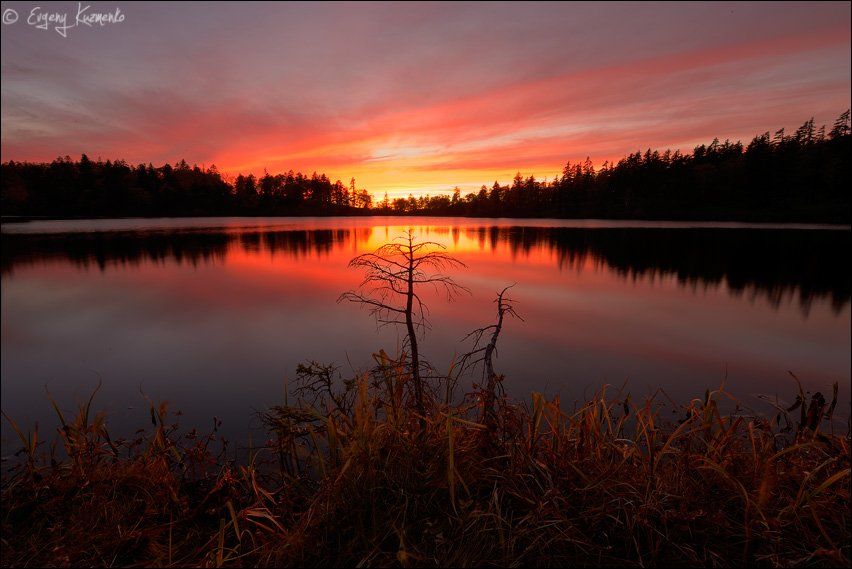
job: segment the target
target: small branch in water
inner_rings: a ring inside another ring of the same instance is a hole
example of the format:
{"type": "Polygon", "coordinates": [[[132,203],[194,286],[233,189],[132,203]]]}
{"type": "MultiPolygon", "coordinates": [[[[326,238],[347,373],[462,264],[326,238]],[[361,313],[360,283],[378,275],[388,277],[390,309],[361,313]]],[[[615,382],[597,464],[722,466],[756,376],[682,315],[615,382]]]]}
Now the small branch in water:
{"type": "Polygon", "coordinates": [[[496,392],[500,384],[500,378],[494,370],[493,359],[496,353],[499,336],[502,330],[505,316],[509,315],[523,321],[523,319],[515,310],[512,299],[507,296],[507,291],[516,285],[512,283],[499,292],[495,301],[497,305],[497,320],[495,324],[473,330],[463,340],[474,337],[474,349],[463,356],[461,366],[461,373],[481,363],[483,364],[483,381],[485,385],[483,407],[484,423],[493,424],[495,413],[494,408],[497,394],[496,392]],[[483,337],[489,332],[491,333],[489,341],[486,345],[479,347],[483,337]]]}

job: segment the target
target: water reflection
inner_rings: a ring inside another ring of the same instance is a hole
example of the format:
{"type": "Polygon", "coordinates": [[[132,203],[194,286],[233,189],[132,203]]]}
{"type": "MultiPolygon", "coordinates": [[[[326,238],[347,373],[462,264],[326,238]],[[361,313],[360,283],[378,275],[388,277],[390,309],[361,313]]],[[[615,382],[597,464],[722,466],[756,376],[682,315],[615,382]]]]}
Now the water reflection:
{"type": "MultiPolygon", "coordinates": [[[[385,220],[348,218],[323,220],[229,220],[213,228],[210,220],[156,221],[157,227],[137,227],[148,220],[121,220],[118,228],[104,230],[105,221],[75,222],[77,231],[63,232],[64,221],[2,229],[2,401],[20,424],[55,423],[43,386],[70,408],[102,380],[98,407],[108,408],[114,427],[127,433],[149,421],[140,389],[154,400],[168,400],[184,413],[185,425],[205,425],[213,415],[223,419],[231,437],[245,435],[254,410],[280,401],[283,380],[308,358],[340,365],[348,373],[369,368],[376,349],[395,350],[400,338],[388,327],[377,332],[375,322],[355,305],[334,303],[341,292],[357,287],[362,275],[345,267],[351,258],[400,235],[413,222],[418,237],[440,242],[469,267],[452,275],[473,294],[449,305],[443,298],[428,298],[433,326],[422,343],[424,356],[440,370],[469,347],[460,342],[466,333],[493,320],[493,293],[514,282],[513,296],[524,319],[507,324],[496,364],[511,396],[526,398],[531,390],[560,394],[570,402],[605,383],[628,384],[635,397],[662,388],[675,399],[687,399],[715,387],[726,374],[732,390],[745,398],[754,393],[789,395],[794,388],[786,370],[794,370],[808,390],[828,392],[836,380],[844,406],[849,401],[850,269],[844,260],[850,245],[850,231],[807,229],[692,228],[667,224],[639,227],[567,227],[536,220],[385,220]],[[34,231],[49,224],[52,233],[34,231]]],[[[3,444],[13,439],[4,425],[3,444]]]]}
{"type": "MultiPolygon", "coordinates": [[[[731,294],[765,298],[775,309],[794,297],[805,314],[815,299],[827,299],[838,314],[852,299],[852,269],[844,259],[852,243],[852,231],[752,229],[584,228],[511,226],[418,226],[419,235],[443,243],[456,253],[483,252],[509,260],[547,258],[562,270],[606,270],[631,281],[644,279],[652,281],[672,277],[682,286],[697,289],[723,286],[731,294]]],[[[63,261],[82,269],[96,267],[102,272],[118,267],[173,263],[177,265],[224,264],[230,255],[264,255],[289,259],[354,254],[368,250],[399,233],[395,227],[358,227],[354,228],[286,230],[258,228],[91,232],[36,234],[3,234],[1,272],[8,278],[18,269],[63,261]]]]}

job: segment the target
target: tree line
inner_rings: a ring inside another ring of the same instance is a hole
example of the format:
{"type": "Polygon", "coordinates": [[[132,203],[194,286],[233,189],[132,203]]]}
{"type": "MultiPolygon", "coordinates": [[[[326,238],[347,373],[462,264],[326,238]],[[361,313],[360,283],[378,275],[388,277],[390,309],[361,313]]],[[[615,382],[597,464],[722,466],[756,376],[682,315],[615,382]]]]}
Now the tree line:
{"type": "Polygon", "coordinates": [[[695,147],[692,153],[652,150],[632,153],[616,163],[606,162],[597,170],[588,157],[581,163],[567,162],[560,175],[549,181],[518,173],[509,185],[494,184],[463,196],[458,187],[451,195],[383,199],[378,205],[377,211],[399,214],[456,215],[502,217],[554,217],[565,218],[805,221],[850,222],[850,113],[847,109],[835,122],[829,132],[824,125],[817,129],[812,118],[790,135],[783,127],[772,135],[768,132],[755,136],[749,144],[714,139],[712,143],[695,147]]]}
{"type": "Polygon", "coordinates": [[[650,150],[632,153],[615,163],[606,161],[597,169],[590,159],[565,165],[560,176],[548,181],[517,174],[510,185],[494,184],[464,195],[458,187],[449,195],[383,199],[374,204],[369,191],[357,189],[353,178],[347,186],[339,180],[333,182],[324,174],[307,175],[291,171],[282,174],[242,175],[227,180],[215,167],[189,166],[185,161],[155,168],[151,164],[132,166],[123,161],[92,161],[84,154],[78,162],[66,156],[49,163],[3,162],[0,201],[3,215],[71,217],[217,215],[335,215],[365,213],[377,214],[639,219],[663,219],[850,222],[850,113],[847,109],[830,128],[816,126],[812,118],[790,134],[783,128],[755,136],[748,144],[716,139],[689,152],[650,150]]]}
{"type": "Polygon", "coordinates": [[[347,186],[339,180],[333,182],[324,174],[309,175],[292,171],[275,175],[267,173],[259,177],[241,174],[230,180],[223,176],[214,165],[208,167],[190,166],[186,161],[155,167],[151,164],[132,166],[122,160],[93,161],[84,153],[78,162],[67,156],[58,158],[50,163],[7,162],[2,165],[2,214],[7,216],[83,217],[160,216],[348,214],[369,210],[372,199],[366,189],[356,189],[354,177],[347,186]]]}

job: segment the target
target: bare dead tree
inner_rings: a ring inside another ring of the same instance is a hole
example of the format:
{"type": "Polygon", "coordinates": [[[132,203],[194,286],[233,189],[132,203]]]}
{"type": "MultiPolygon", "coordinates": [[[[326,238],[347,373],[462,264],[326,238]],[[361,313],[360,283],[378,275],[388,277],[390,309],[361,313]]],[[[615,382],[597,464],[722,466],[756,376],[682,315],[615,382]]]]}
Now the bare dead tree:
{"type": "Polygon", "coordinates": [[[476,329],[468,334],[462,341],[472,338],[474,343],[472,350],[462,357],[460,369],[460,374],[482,363],[482,376],[484,387],[483,415],[485,424],[493,424],[495,402],[500,378],[493,368],[493,358],[496,354],[498,338],[502,330],[505,316],[508,315],[523,320],[521,316],[515,311],[512,299],[507,296],[507,292],[516,285],[512,284],[500,291],[494,301],[497,305],[497,319],[495,324],[476,329]],[[483,339],[491,332],[487,344],[482,345],[483,339]]]}
{"type": "Polygon", "coordinates": [[[403,347],[409,348],[411,361],[410,368],[417,409],[423,415],[426,410],[421,370],[418,336],[429,327],[428,308],[423,302],[418,291],[424,286],[432,286],[436,292],[443,292],[450,301],[460,292],[470,292],[442,272],[467,265],[444,252],[446,246],[432,241],[416,242],[413,230],[409,229],[406,234],[380,247],[373,252],[360,255],[350,260],[349,267],[363,270],[366,274],[357,291],[347,291],[339,297],[338,302],[345,301],[356,302],[368,308],[380,326],[391,325],[404,326],[406,333],[403,347]]]}

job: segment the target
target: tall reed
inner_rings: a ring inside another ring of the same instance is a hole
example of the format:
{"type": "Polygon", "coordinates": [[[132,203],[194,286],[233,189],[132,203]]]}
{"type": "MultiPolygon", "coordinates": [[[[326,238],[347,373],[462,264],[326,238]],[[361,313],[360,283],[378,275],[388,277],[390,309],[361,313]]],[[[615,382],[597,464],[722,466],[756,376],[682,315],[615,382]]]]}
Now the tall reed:
{"type": "Polygon", "coordinates": [[[406,394],[411,372],[400,361],[377,354],[378,369],[345,382],[322,380],[323,368],[306,366],[283,403],[261,414],[271,440],[238,462],[220,440],[217,422],[209,433],[183,432],[169,422],[166,405],[150,405],[152,429],[132,439],[111,439],[103,415],[91,415],[91,398],[69,421],[54,402],[60,425],[54,446],[8,422],[21,441],[21,460],[4,472],[2,487],[2,562],[4,566],[565,566],[664,566],[848,566],[850,557],[850,435],[830,428],[837,401],[799,391],[799,404],[767,417],[721,411],[725,390],[716,390],[679,407],[673,420],[670,404],[654,398],[638,401],[605,387],[587,401],[569,406],[534,392],[527,404],[496,396],[494,419],[482,423],[483,392],[451,404],[435,390],[424,410],[406,394]]]}

